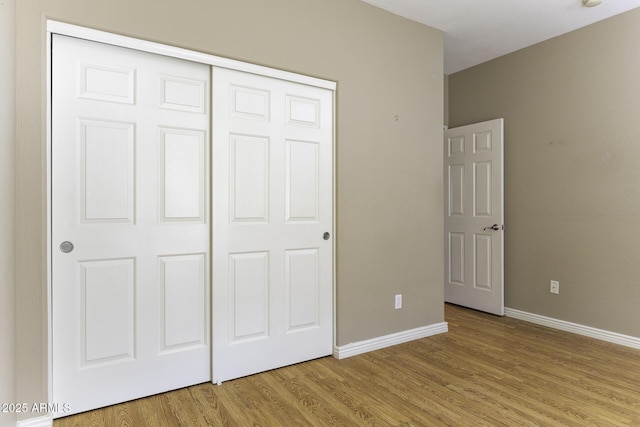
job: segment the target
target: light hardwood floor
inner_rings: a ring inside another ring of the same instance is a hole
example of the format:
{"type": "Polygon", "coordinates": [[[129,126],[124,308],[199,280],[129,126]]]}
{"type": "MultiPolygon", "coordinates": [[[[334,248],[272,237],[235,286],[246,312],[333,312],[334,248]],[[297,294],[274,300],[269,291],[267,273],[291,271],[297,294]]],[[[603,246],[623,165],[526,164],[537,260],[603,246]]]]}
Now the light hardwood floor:
{"type": "Polygon", "coordinates": [[[504,317],[498,317],[454,306],[446,305],[446,319],[450,332],[342,360],[328,357],[228,382],[221,385],[203,384],[57,420],[53,427],[83,426],[422,426],[640,426],[640,351],[504,317]]]}

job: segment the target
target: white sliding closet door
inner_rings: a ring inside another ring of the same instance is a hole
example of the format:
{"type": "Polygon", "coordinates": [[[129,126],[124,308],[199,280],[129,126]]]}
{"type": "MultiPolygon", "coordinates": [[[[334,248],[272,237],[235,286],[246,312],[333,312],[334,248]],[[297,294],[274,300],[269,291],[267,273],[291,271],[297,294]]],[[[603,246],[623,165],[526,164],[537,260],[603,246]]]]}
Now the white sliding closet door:
{"type": "Polygon", "coordinates": [[[331,354],[333,345],[332,201],[333,91],[221,68],[213,68],[213,168],[214,172],[213,311],[213,381],[219,382],[331,354]]]}
{"type": "MultiPolygon", "coordinates": [[[[193,53],[195,62],[53,34],[51,72],[51,218],[52,402],[66,403],[54,417],[68,415],[207,381],[219,382],[332,354],[333,338],[333,90],[209,65],[236,63],[193,53]]],[[[291,74],[249,66],[286,79],[291,74]]]]}
{"type": "Polygon", "coordinates": [[[53,36],[52,83],[52,261],[53,401],[69,403],[70,412],[53,414],[57,416],[80,412],[210,380],[210,324],[209,117],[210,66],[63,36],[53,36]]]}

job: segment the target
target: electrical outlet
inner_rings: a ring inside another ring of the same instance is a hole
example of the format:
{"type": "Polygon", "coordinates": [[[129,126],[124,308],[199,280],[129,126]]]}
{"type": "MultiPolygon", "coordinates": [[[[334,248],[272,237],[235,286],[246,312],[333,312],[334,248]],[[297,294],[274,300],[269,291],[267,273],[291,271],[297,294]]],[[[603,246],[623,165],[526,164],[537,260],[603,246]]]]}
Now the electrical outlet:
{"type": "Polygon", "coordinates": [[[395,309],[401,309],[402,307],[402,294],[399,294],[395,295],[395,309]]]}
{"type": "Polygon", "coordinates": [[[551,280],[550,283],[550,293],[555,294],[559,294],[559,281],[553,280],[551,280]]]}

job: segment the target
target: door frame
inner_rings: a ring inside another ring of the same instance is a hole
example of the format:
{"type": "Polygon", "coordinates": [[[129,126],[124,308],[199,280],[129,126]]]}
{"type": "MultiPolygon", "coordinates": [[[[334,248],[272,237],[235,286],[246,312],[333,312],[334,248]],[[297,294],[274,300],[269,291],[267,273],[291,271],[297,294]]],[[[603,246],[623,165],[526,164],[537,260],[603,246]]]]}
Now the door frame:
{"type": "MultiPolygon", "coordinates": [[[[53,378],[52,271],[52,244],[52,187],[51,183],[52,165],[52,99],[51,95],[52,85],[52,34],[59,34],[160,55],[200,63],[214,67],[221,67],[331,90],[332,94],[332,117],[333,121],[332,140],[332,198],[333,208],[332,235],[336,236],[336,198],[337,194],[336,173],[336,82],[230,59],[172,46],[125,36],[47,19],[46,24],[46,100],[45,104],[46,130],[46,207],[47,211],[46,227],[47,231],[46,240],[46,298],[45,311],[47,342],[46,360],[42,362],[46,369],[46,395],[49,403],[53,403],[53,378]]],[[[335,358],[337,321],[336,302],[336,239],[332,238],[332,289],[333,353],[335,358]]],[[[215,179],[215,171],[211,171],[209,180],[215,179]]],[[[211,327],[209,340],[213,341],[211,327]]],[[[213,229],[213,218],[211,218],[211,233],[213,229]]],[[[209,244],[213,246],[213,235],[209,244]]],[[[213,352],[213,344],[209,351],[213,352]]],[[[209,269],[213,268],[212,261],[209,269]]],[[[213,288],[213,275],[211,282],[213,288]]]]}

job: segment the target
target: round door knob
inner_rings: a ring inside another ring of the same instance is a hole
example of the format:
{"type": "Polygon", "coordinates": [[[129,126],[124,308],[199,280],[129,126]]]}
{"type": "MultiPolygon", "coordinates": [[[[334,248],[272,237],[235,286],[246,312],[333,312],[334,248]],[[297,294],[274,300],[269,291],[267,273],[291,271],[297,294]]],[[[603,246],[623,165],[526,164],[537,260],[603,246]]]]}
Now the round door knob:
{"type": "Polygon", "coordinates": [[[325,232],[323,235],[323,239],[325,240],[329,240],[330,238],[330,234],[329,232],[325,232]]]}
{"type": "Polygon", "coordinates": [[[65,241],[61,243],[59,247],[62,253],[68,253],[70,252],[74,249],[74,245],[70,242],[69,241],[65,241]]]}

